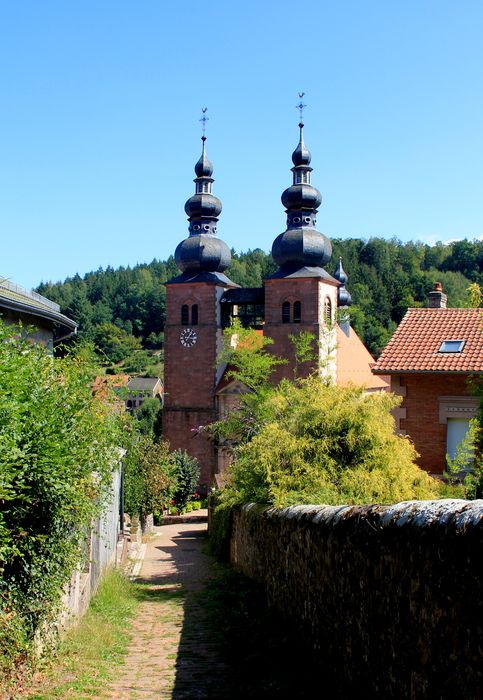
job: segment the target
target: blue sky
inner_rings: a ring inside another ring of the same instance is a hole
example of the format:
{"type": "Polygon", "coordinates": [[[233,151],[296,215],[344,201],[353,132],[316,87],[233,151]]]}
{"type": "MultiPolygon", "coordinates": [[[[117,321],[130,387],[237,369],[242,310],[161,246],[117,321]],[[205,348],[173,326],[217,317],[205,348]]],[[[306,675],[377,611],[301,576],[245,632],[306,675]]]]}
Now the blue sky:
{"type": "Polygon", "coordinates": [[[214,191],[224,204],[218,228],[220,237],[237,250],[260,247],[268,251],[274,238],[286,227],[280,194],[291,182],[291,153],[297,142],[297,92],[306,91],[306,141],[312,152],[313,182],[324,196],[318,219],[318,229],[331,237],[393,237],[431,242],[483,236],[483,5],[479,0],[331,1],[248,0],[243,3],[146,0],[6,0],[0,4],[0,194],[1,275],[28,287],[89,270],[166,258],[188,233],[183,204],[193,191],[193,167],[200,153],[200,107],[208,106],[207,152],[214,165],[214,191]]]}

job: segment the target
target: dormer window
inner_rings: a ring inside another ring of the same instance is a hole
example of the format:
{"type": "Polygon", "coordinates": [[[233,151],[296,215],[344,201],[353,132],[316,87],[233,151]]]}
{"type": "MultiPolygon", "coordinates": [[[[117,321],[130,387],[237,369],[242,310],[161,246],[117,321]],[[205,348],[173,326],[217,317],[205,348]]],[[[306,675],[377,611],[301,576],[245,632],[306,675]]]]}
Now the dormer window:
{"type": "Polygon", "coordinates": [[[443,353],[458,353],[462,352],[465,344],[465,340],[444,340],[439,348],[438,352],[443,353]]]}

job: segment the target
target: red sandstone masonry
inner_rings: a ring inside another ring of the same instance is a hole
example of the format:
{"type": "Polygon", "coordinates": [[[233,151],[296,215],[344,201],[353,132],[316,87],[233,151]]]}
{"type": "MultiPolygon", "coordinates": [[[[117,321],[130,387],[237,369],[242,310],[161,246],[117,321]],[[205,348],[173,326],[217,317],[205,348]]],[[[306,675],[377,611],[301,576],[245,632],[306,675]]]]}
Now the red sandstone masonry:
{"type": "Polygon", "coordinates": [[[420,456],[418,460],[419,465],[430,473],[440,474],[444,473],[446,462],[446,445],[447,425],[439,422],[439,405],[438,396],[466,396],[470,394],[467,382],[468,374],[435,374],[416,374],[400,375],[400,385],[406,389],[406,395],[403,400],[402,408],[406,408],[406,418],[401,418],[400,428],[410,436],[420,456]]]}
{"type": "Polygon", "coordinates": [[[219,329],[217,314],[217,288],[214,284],[201,283],[167,284],[167,316],[165,328],[165,404],[163,414],[163,434],[170,443],[172,449],[184,449],[191,455],[197,458],[200,468],[200,486],[210,487],[213,480],[215,459],[213,446],[204,436],[195,436],[193,429],[216,420],[214,390],[215,392],[217,344],[219,329]],[[194,346],[186,348],[180,343],[180,334],[187,326],[181,325],[181,308],[183,304],[198,304],[199,313],[198,324],[192,327],[196,332],[198,340],[194,346]]]}
{"type": "MultiPolygon", "coordinates": [[[[333,312],[336,305],[336,287],[318,278],[310,277],[306,278],[286,278],[265,280],[265,317],[264,334],[273,339],[274,343],[269,349],[276,355],[288,359],[288,363],[277,368],[273,375],[274,382],[278,382],[282,378],[294,379],[294,350],[289,335],[304,331],[314,334],[316,338],[320,339],[322,330],[325,326],[322,311],[322,304],[324,297],[328,295],[331,299],[333,312]],[[292,305],[295,300],[302,302],[302,317],[300,323],[282,323],[281,315],[283,301],[289,301],[292,305]]],[[[318,366],[318,362],[307,364],[303,372],[307,375],[318,366]]]]}

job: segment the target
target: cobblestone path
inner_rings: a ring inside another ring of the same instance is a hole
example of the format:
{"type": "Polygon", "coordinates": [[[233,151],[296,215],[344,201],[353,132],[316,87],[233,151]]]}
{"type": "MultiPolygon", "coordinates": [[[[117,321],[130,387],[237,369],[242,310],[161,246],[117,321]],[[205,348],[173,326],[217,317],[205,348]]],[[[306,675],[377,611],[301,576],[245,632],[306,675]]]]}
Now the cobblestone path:
{"type": "Polygon", "coordinates": [[[139,581],[147,585],[141,590],[143,598],[133,625],[133,635],[126,659],[116,679],[104,696],[118,700],[189,700],[226,698],[226,668],[219,658],[216,644],[212,641],[200,593],[211,575],[210,566],[211,560],[203,551],[207,523],[189,522],[158,527],[148,543],[139,581]]]}

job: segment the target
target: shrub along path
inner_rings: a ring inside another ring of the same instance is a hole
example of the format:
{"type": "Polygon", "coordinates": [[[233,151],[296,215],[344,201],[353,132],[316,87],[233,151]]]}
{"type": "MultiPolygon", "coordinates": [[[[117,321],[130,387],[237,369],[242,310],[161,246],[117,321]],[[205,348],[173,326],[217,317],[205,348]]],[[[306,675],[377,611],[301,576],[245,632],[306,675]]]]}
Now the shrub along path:
{"type": "Polygon", "coordinates": [[[206,552],[206,523],[193,521],[157,527],[148,544],[140,576],[141,601],[132,629],[132,639],[125,661],[107,692],[97,696],[126,700],[182,700],[254,698],[306,698],[312,683],[321,687],[320,670],[314,663],[301,635],[267,610],[264,597],[257,585],[217,563],[206,552]]]}

